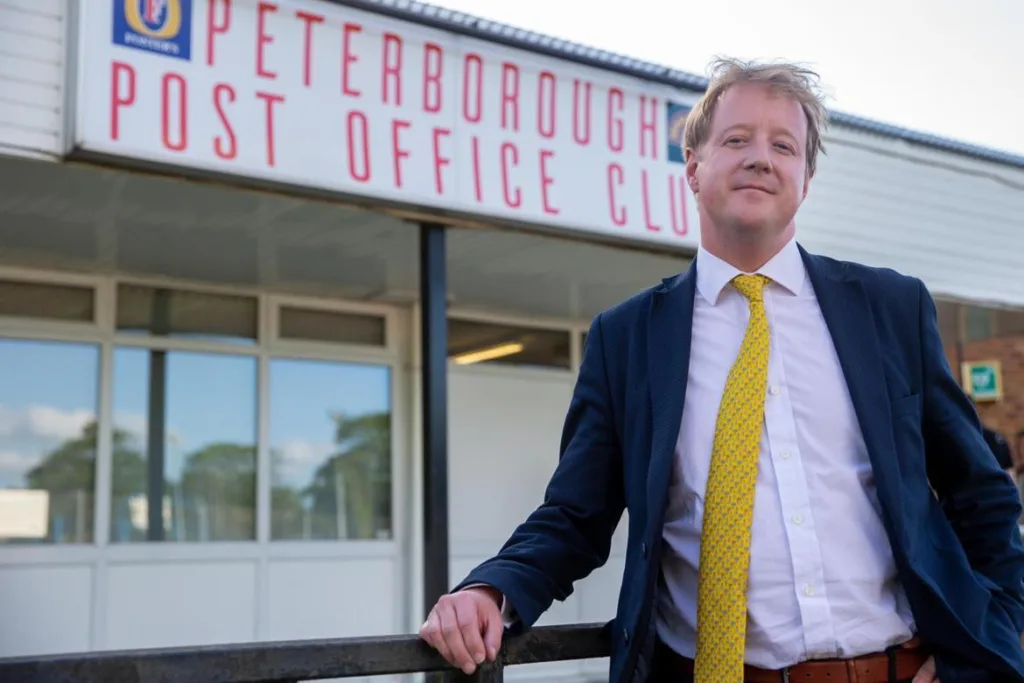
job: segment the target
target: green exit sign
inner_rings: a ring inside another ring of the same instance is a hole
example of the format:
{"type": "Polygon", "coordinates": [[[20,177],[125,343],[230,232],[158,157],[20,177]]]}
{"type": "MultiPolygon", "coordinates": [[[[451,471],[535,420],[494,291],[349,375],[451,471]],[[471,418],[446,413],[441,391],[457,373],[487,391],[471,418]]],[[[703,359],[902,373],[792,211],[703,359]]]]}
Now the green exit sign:
{"type": "Polygon", "coordinates": [[[977,401],[996,401],[1002,398],[1001,370],[999,361],[995,360],[964,362],[962,366],[962,376],[966,391],[977,401]]]}

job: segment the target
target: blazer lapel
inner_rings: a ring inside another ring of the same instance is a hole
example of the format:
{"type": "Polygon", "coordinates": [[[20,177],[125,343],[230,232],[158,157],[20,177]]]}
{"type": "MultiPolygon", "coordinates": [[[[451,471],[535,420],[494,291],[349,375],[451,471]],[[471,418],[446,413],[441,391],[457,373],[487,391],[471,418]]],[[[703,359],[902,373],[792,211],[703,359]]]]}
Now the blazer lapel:
{"type": "Polygon", "coordinates": [[[863,282],[849,274],[845,265],[808,254],[801,246],[800,252],[806,266],[824,318],[836,350],[872,466],[885,523],[890,532],[903,537],[902,515],[898,514],[900,477],[892,435],[892,422],[884,373],[883,356],[867,294],[863,282]]]}
{"type": "Polygon", "coordinates": [[[691,330],[696,282],[696,258],[687,271],[672,278],[668,278],[653,292],[648,324],[648,383],[650,391],[652,430],[651,454],[647,483],[648,519],[652,524],[661,519],[660,514],[664,507],[670,479],[671,465],[681,423],[687,381],[691,341],[691,330]]]}

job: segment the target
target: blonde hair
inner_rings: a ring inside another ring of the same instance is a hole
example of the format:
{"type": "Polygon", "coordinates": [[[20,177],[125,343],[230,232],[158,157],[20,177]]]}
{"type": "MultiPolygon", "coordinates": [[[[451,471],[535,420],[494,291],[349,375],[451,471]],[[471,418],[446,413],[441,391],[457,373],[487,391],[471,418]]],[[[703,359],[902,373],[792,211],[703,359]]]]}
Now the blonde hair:
{"type": "Polygon", "coordinates": [[[827,110],[817,88],[818,74],[806,68],[787,63],[760,64],[728,58],[718,58],[710,66],[710,82],[704,94],[687,115],[682,141],[683,149],[697,150],[706,142],[718,102],[727,89],[734,85],[742,83],[754,83],[766,85],[774,92],[791,98],[801,105],[807,121],[807,140],[806,157],[809,174],[815,175],[818,152],[825,153],[822,135],[828,124],[827,110]]]}

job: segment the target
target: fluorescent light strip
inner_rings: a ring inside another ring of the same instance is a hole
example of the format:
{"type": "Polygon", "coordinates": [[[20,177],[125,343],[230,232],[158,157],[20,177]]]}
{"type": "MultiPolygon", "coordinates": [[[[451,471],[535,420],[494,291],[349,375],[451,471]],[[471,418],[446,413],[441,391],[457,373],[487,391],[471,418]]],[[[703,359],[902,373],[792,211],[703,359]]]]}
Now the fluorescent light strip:
{"type": "Polygon", "coordinates": [[[519,353],[523,351],[524,347],[523,343],[508,343],[492,347],[455,356],[453,360],[456,364],[463,365],[471,364],[503,357],[519,353]]]}

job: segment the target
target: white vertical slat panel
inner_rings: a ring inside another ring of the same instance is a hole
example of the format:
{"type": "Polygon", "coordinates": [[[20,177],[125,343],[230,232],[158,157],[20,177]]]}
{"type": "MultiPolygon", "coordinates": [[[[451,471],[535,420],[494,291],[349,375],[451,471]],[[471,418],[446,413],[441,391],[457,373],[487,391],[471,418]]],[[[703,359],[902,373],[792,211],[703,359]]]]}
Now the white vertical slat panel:
{"type": "Polygon", "coordinates": [[[0,0],[0,153],[52,157],[61,153],[64,106],[64,82],[66,3],[62,0],[0,0]]]}

